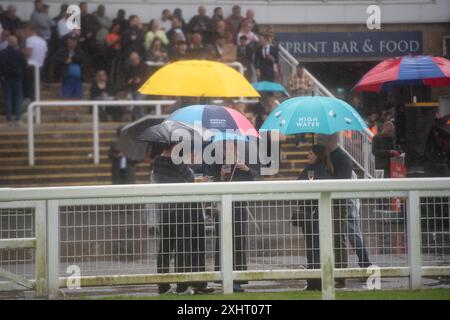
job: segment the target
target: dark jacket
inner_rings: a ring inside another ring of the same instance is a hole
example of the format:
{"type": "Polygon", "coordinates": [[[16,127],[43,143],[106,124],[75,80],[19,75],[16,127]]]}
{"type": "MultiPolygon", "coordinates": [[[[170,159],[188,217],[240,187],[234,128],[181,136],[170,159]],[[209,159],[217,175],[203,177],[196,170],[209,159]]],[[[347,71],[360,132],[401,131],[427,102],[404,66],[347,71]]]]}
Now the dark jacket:
{"type": "Polygon", "coordinates": [[[241,45],[237,46],[237,59],[243,66],[247,68],[247,69],[251,67],[251,64],[253,59],[253,55],[254,53],[252,48],[250,45],[240,46],[241,45]]]}
{"type": "Polygon", "coordinates": [[[332,179],[332,176],[324,165],[319,163],[314,163],[316,164],[311,164],[307,165],[301,173],[298,178],[298,180],[309,180],[308,175],[308,171],[314,171],[314,180],[328,179],[332,179]]]}
{"type": "Polygon", "coordinates": [[[180,164],[174,164],[171,158],[159,155],[154,158],[152,165],[152,170],[153,168],[152,177],[152,181],[156,183],[175,183],[194,182],[194,174],[192,170],[184,163],[180,164]]]}
{"type": "Polygon", "coordinates": [[[333,166],[334,171],[333,176],[334,179],[351,179],[352,177],[353,163],[350,157],[339,147],[330,153],[330,160],[333,166]]]}
{"type": "Polygon", "coordinates": [[[144,57],[145,50],[144,43],[144,35],[143,31],[135,27],[126,29],[123,33],[122,40],[122,46],[125,59],[127,59],[130,53],[134,51],[138,53],[142,57],[144,57]]]}
{"type": "Polygon", "coordinates": [[[0,23],[2,24],[3,30],[7,30],[14,34],[15,30],[17,29],[23,24],[20,18],[17,17],[11,18],[6,14],[0,16],[0,23]]]}
{"type": "Polygon", "coordinates": [[[126,167],[123,169],[120,168],[121,160],[120,151],[117,147],[117,143],[115,142],[110,145],[108,152],[108,157],[111,161],[112,167],[111,165],[112,183],[115,184],[135,184],[135,166],[136,162],[131,160],[127,158],[126,167]]]}
{"type": "Polygon", "coordinates": [[[27,62],[25,56],[21,50],[15,49],[9,46],[0,52],[0,77],[2,77],[6,80],[21,80],[24,78],[25,70],[27,67],[27,62]]]}
{"type": "Polygon", "coordinates": [[[137,84],[133,83],[132,84],[128,84],[129,89],[134,90],[132,91],[137,91],[147,79],[148,75],[148,68],[146,64],[141,62],[140,64],[136,66],[130,65],[126,66],[125,71],[125,79],[127,84],[129,79],[139,77],[141,81],[137,84]]]}
{"type": "Polygon", "coordinates": [[[90,89],[90,100],[102,100],[105,93],[108,96],[113,97],[114,95],[114,91],[112,87],[111,83],[107,82],[107,83],[104,89],[99,88],[96,82],[94,80],[94,84],[93,82],[90,89]]]}
{"type": "Polygon", "coordinates": [[[390,173],[390,157],[391,159],[390,151],[395,149],[395,142],[393,137],[386,137],[379,134],[375,135],[372,141],[372,152],[375,157],[375,165],[376,169],[381,169],[385,170],[385,173],[389,178],[388,174],[390,173]]]}
{"type": "Polygon", "coordinates": [[[262,47],[258,48],[255,54],[255,67],[260,70],[261,76],[261,80],[274,81],[275,77],[274,65],[278,63],[278,48],[274,47],[275,46],[270,46],[269,53],[275,59],[272,61],[266,56],[264,56],[262,47]]]}
{"type": "MultiPolygon", "coordinates": [[[[66,62],[69,56],[69,50],[66,46],[59,48],[55,55],[55,63],[58,69],[58,73],[61,79],[67,78],[68,74],[69,66],[66,62]]],[[[85,57],[83,52],[78,46],[73,52],[72,63],[76,63],[80,65],[81,71],[81,77],[83,80],[83,65],[85,61],[85,57]]]]}

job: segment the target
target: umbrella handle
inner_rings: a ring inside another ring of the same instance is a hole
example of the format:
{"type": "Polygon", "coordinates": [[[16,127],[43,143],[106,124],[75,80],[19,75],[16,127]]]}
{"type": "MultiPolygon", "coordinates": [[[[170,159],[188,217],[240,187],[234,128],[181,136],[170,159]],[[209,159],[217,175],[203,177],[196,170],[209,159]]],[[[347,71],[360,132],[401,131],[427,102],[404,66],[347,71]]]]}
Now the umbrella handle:
{"type": "Polygon", "coordinates": [[[229,181],[231,182],[233,178],[236,168],[236,165],[234,165],[234,167],[230,177],[230,180],[229,181]]]}

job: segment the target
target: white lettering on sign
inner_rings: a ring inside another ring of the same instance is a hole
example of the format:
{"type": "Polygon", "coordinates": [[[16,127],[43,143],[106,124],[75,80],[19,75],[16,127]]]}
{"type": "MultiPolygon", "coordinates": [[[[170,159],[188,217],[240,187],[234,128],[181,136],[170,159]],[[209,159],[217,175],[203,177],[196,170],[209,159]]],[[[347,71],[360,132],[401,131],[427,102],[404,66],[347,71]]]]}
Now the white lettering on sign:
{"type": "Polygon", "coordinates": [[[316,117],[299,117],[299,118],[296,123],[299,128],[316,128],[320,126],[320,123],[318,118],[316,117]]]}

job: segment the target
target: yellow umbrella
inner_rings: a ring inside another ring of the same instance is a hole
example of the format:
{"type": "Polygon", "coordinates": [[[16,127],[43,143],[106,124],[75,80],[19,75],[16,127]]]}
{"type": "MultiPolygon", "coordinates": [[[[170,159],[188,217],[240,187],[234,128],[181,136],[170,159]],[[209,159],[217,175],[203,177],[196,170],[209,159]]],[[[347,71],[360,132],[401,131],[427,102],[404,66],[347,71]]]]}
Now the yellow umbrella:
{"type": "Polygon", "coordinates": [[[222,63],[205,60],[188,60],[171,63],[163,67],[156,72],[143,84],[139,90],[141,94],[175,96],[206,97],[258,97],[260,96],[250,83],[236,70],[222,63]]]}

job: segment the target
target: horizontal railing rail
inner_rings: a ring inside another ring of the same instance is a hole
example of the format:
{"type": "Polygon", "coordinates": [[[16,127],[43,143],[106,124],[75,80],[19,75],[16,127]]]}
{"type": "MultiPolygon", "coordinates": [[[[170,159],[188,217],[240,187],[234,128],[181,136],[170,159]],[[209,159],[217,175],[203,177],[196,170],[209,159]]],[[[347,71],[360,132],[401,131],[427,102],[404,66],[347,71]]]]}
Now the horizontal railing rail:
{"type": "MultiPolygon", "coordinates": [[[[16,210],[14,215],[33,214],[20,211],[24,207],[40,208],[34,214],[39,222],[33,234],[21,233],[23,240],[17,232],[27,227],[3,223],[2,235],[10,235],[0,239],[0,250],[19,249],[37,244],[35,249],[45,253],[45,262],[36,263],[36,270],[42,274],[36,284],[41,295],[55,297],[60,288],[70,287],[74,278],[65,272],[75,265],[80,268],[80,286],[209,281],[222,281],[224,294],[233,292],[233,281],[322,279],[322,298],[334,299],[334,279],[368,277],[371,273],[368,261],[355,263],[355,256],[364,245],[354,245],[356,236],[364,243],[373,268],[378,266],[379,277],[408,278],[410,288],[416,289],[421,286],[422,277],[450,276],[449,228],[450,178],[428,178],[424,179],[401,179],[237,182],[110,186],[0,189],[0,210],[16,210]],[[202,208],[204,218],[186,223],[195,223],[196,229],[205,226],[205,234],[192,235],[193,239],[203,239],[206,265],[199,269],[174,269],[173,273],[160,268],[156,258],[160,253],[157,248],[164,239],[165,225],[163,216],[171,210],[193,217],[198,212],[194,208],[202,208]],[[293,227],[291,214],[301,208],[319,212],[311,230],[293,227]],[[310,233],[319,240],[320,263],[317,268],[304,267],[310,233]],[[348,259],[342,266],[335,237],[346,233],[347,242],[353,249],[347,249],[348,259]],[[347,224],[346,231],[338,229],[343,220],[347,224]],[[42,273],[42,265],[46,266],[47,273],[42,273]],[[246,262],[239,261],[240,254],[246,262]],[[240,218],[244,211],[247,218],[240,218]],[[358,208],[356,213],[349,208],[358,208]]],[[[8,261],[13,267],[22,261],[8,261]]]]}
{"type": "Polygon", "coordinates": [[[162,114],[161,107],[173,105],[176,101],[174,100],[141,100],[143,101],[127,100],[104,101],[96,100],[86,100],[84,101],[36,101],[28,105],[28,162],[30,166],[34,166],[35,162],[34,139],[34,121],[33,121],[35,110],[44,107],[63,107],[72,106],[92,108],[93,142],[93,160],[95,164],[98,164],[100,160],[99,149],[99,124],[98,107],[101,106],[120,107],[127,106],[151,106],[155,107],[155,112],[152,116],[156,118],[163,118],[167,116],[162,114]]]}

